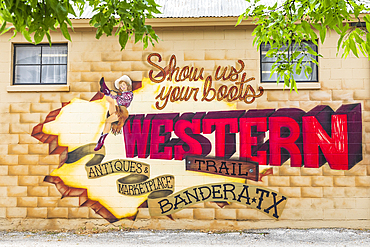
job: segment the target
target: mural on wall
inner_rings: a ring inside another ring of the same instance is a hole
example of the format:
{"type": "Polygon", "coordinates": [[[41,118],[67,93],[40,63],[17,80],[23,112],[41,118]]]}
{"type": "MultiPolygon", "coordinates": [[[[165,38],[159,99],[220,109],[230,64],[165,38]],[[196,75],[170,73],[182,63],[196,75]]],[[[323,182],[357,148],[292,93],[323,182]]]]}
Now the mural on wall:
{"type": "Polygon", "coordinates": [[[231,203],[240,203],[257,210],[275,219],[279,219],[288,200],[287,196],[262,186],[247,184],[246,180],[262,181],[263,177],[273,173],[272,166],[280,166],[289,159],[292,167],[318,168],[327,162],[331,169],[348,170],[362,160],[362,124],[360,104],[343,105],[334,112],[329,106],[320,105],[307,112],[295,108],[236,110],[236,101],[248,104],[263,95],[263,89],[259,87],[258,92],[249,84],[255,78],[247,78],[243,62],[238,60],[239,67],[217,68],[214,75],[205,76],[204,68],[176,67],[176,55],[171,56],[169,65],[162,67],[153,60],[161,61],[161,55],[156,53],[148,56],[147,62],[160,71],[155,77],[153,70],[149,71],[149,78],[145,78],[140,82],[132,82],[128,76],[122,76],[113,83],[118,91],[110,90],[102,77],[100,84],[101,90],[89,101],[74,99],[48,115],[44,123],[35,126],[32,136],[49,145],[50,154],[60,154],[60,166],[45,177],[45,181],[54,184],[63,196],[76,196],[80,198],[80,206],[88,206],[111,223],[123,218],[135,219],[139,208],[148,207],[151,216],[171,215],[194,204],[208,201],[215,202],[221,207],[231,203]],[[214,86],[213,81],[223,81],[222,85],[214,86]]]}
{"type": "Polygon", "coordinates": [[[258,88],[258,94],[256,90],[247,83],[256,79],[253,77],[247,78],[247,72],[244,72],[245,64],[241,59],[237,61],[240,68],[236,69],[234,66],[230,66],[230,68],[218,66],[213,77],[212,75],[205,76],[204,68],[197,68],[186,66],[181,68],[176,65],[176,56],[172,55],[167,66],[162,67],[155,63],[153,57],[157,57],[159,63],[162,61],[161,55],[157,53],[152,53],[147,58],[148,63],[158,69],[161,72],[154,77],[153,74],[153,70],[149,70],[149,77],[152,83],[172,82],[171,84],[162,86],[159,91],[160,91],[155,97],[156,101],[155,106],[157,110],[163,110],[169,102],[187,101],[191,99],[194,101],[208,102],[215,101],[225,101],[227,102],[242,101],[248,104],[253,103],[255,99],[261,97],[264,91],[262,87],[258,88]],[[201,80],[203,85],[198,87],[194,85],[188,86],[175,86],[180,82],[186,81],[189,82],[196,81],[201,80]],[[213,80],[218,81],[222,80],[224,82],[229,81],[235,84],[230,86],[223,84],[216,89],[213,84],[213,80]]]}

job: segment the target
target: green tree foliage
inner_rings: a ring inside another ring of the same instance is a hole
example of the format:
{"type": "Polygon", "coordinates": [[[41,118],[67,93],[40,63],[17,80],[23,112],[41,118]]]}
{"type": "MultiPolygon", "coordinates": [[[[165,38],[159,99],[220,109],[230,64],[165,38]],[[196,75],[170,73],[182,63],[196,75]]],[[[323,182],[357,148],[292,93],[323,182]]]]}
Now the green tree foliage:
{"type": "Polygon", "coordinates": [[[259,48],[261,44],[269,44],[272,48],[267,52],[266,56],[276,58],[276,62],[272,65],[271,74],[276,73],[278,77],[277,82],[284,80],[284,85],[296,90],[296,82],[293,77],[294,73],[300,74],[303,70],[307,76],[312,71],[311,62],[317,63],[315,59],[310,55],[323,57],[317,53],[303,41],[310,41],[317,45],[318,40],[323,43],[328,32],[336,32],[339,36],[337,47],[337,55],[341,48],[343,49],[342,57],[346,57],[352,52],[357,58],[361,52],[364,56],[369,57],[370,49],[370,15],[364,13],[370,10],[370,2],[366,0],[286,0],[278,1],[273,5],[262,4],[260,0],[245,0],[251,4],[243,14],[239,16],[236,26],[243,20],[252,18],[254,23],[257,25],[252,34],[255,36],[253,44],[259,48]],[[291,55],[287,57],[288,49],[291,49],[291,55]],[[313,29],[317,30],[318,36],[313,29]],[[355,22],[355,26],[350,24],[355,22]]]}
{"type": "Polygon", "coordinates": [[[145,25],[145,18],[152,18],[154,13],[160,13],[154,0],[0,0],[0,21],[1,25],[0,32],[2,34],[10,30],[14,32],[13,38],[20,32],[29,42],[37,44],[41,42],[45,35],[51,44],[50,30],[55,31],[58,27],[66,39],[71,40],[68,26],[73,29],[69,16],[81,16],[86,5],[93,7],[93,15],[90,21],[90,25],[96,28],[96,38],[99,39],[104,33],[108,36],[114,34],[119,37],[119,42],[123,50],[133,34],[136,42],[142,41],[145,49],[148,45],[150,41],[153,45],[154,40],[158,42],[158,37],[150,25],[145,25]]]}

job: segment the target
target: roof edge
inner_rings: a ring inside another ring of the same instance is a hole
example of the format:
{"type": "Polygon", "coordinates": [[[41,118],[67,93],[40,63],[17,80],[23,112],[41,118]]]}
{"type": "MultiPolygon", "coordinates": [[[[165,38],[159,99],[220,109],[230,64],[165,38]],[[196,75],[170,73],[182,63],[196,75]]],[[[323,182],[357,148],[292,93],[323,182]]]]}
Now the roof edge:
{"type": "MultiPolygon", "coordinates": [[[[196,18],[191,17],[187,18],[159,18],[147,19],[145,23],[154,27],[187,27],[208,26],[233,26],[237,23],[238,17],[198,17],[196,18]]],[[[74,28],[92,28],[89,24],[90,19],[71,19],[72,24],[74,28]]],[[[239,24],[241,26],[254,25],[251,20],[245,20],[239,24]]]]}
{"type": "MultiPolygon", "coordinates": [[[[147,19],[145,23],[154,27],[192,27],[215,26],[235,26],[239,17],[188,17],[186,18],[159,18],[147,19]]],[[[94,28],[88,24],[91,19],[70,19],[74,28],[94,28]]],[[[255,26],[256,24],[254,24],[251,18],[242,21],[238,26],[255,26]]],[[[361,21],[363,21],[363,17],[367,14],[360,14],[359,16],[361,21]]],[[[353,22],[352,20],[348,22],[353,22]]]]}
{"type": "MultiPolygon", "coordinates": [[[[164,27],[189,26],[193,27],[194,26],[235,26],[238,20],[238,17],[199,17],[195,18],[191,17],[192,18],[158,18],[150,19],[146,20],[146,24],[151,25],[154,27],[164,27]]],[[[256,25],[254,24],[253,24],[251,19],[249,20],[245,20],[238,25],[244,26],[249,25],[256,25]]]]}

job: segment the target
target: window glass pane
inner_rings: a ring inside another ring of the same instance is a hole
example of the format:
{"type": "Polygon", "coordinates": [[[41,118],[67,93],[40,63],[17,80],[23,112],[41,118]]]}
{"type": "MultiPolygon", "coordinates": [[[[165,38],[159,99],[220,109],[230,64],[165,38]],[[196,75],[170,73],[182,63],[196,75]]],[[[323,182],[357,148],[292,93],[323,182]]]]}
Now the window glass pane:
{"type": "Polygon", "coordinates": [[[42,78],[41,83],[51,83],[66,84],[67,80],[66,81],[67,70],[67,66],[65,65],[45,65],[43,66],[42,67],[42,78]]]}
{"type": "Polygon", "coordinates": [[[40,64],[41,48],[39,45],[38,47],[32,46],[16,46],[15,49],[16,56],[15,60],[16,64],[40,64]]]}
{"type": "Polygon", "coordinates": [[[262,59],[261,57],[262,62],[275,62],[276,61],[276,57],[266,57],[266,53],[262,53],[262,59]]]}
{"type": "Polygon", "coordinates": [[[304,57],[302,61],[302,62],[307,61],[311,61],[311,58],[314,58],[315,60],[315,56],[313,56],[310,54],[305,54],[307,55],[302,54],[298,55],[296,59],[293,61],[298,62],[298,60],[302,57],[304,57]]]}
{"type": "Polygon", "coordinates": [[[261,52],[262,56],[261,54],[262,57],[261,58],[262,62],[272,62],[276,61],[276,58],[272,57],[273,58],[267,57],[266,58],[266,54],[268,50],[269,52],[270,46],[269,44],[264,45],[263,43],[261,46],[261,52]]]}
{"type": "MultiPolygon", "coordinates": [[[[302,43],[301,46],[299,46],[292,48],[292,52],[294,52],[294,48],[297,51],[307,51],[307,50],[306,46],[309,45],[313,50],[317,52],[317,46],[311,43],[302,43]]],[[[301,54],[297,57],[295,61],[297,61],[302,57],[304,57],[302,61],[311,61],[311,58],[316,59],[316,57],[315,56],[308,53],[306,53],[306,57],[304,54],[301,54]]]]}
{"type": "MultiPolygon", "coordinates": [[[[263,43],[261,46],[261,61],[264,62],[275,62],[277,60],[276,57],[266,57],[267,50],[268,51],[269,51],[271,46],[268,44],[264,45],[263,43]]],[[[284,46],[279,50],[281,51],[280,54],[283,54],[283,51],[288,47],[284,46]]],[[[287,60],[288,56],[288,51],[285,51],[284,53],[286,57],[285,57],[287,60]]]]}
{"type": "Polygon", "coordinates": [[[23,66],[19,65],[15,67],[15,84],[25,84],[36,83],[40,83],[40,66],[23,66]]]}
{"type": "Polygon", "coordinates": [[[264,52],[265,50],[265,52],[269,50],[271,46],[268,44],[263,44],[265,43],[261,44],[261,51],[264,52]]]}
{"type": "Polygon", "coordinates": [[[275,72],[270,79],[271,72],[270,74],[270,72],[272,65],[272,63],[265,63],[261,64],[262,73],[261,74],[261,80],[266,82],[270,81],[272,82],[277,80],[277,75],[275,72]]]}
{"type": "Polygon", "coordinates": [[[48,46],[43,46],[42,49],[42,63],[45,64],[67,64],[67,46],[65,45],[62,46],[58,45],[52,45],[52,47],[48,46]]]}
{"type": "Polygon", "coordinates": [[[311,81],[313,81],[317,82],[318,81],[318,77],[317,79],[318,71],[317,73],[318,66],[315,64],[311,62],[312,70],[312,75],[311,73],[312,79],[311,81]]]}
{"type": "MultiPolygon", "coordinates": [[[[296,81],[309,81],[311,80],[311,76],[310,74],[308,78],[307,78],[304,72],[304,68],[302,65],[302,70],[300,74],[294,74],[293,77],[296,81]]],[[[294,66],[294,70],[295,68],[297,66],[294,66]]]]}
{"type": "Polygon", "coordinates": [[[302,69],[301,74],[294,74],[294,78],[297,82],[302,81],[317,81],[317,65],[312,62],[310,64],[312,68],[312,73],[308,75],[308,77],[307,78],[304,72],[304,67],[302,67],[302,69]]]}
{"type": "Polygon", "coordinates": [[[311,42],[307,42],[307,43],[316,53],[318,51],[317,46],[311,42]]]}

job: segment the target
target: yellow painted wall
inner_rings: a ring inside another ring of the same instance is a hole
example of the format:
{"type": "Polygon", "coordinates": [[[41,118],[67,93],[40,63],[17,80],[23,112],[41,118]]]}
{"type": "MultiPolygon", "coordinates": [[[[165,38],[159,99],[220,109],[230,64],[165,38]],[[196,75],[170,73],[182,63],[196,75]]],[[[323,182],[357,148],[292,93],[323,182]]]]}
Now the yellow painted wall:
{"type": "MultiPolygon", "coordinates": [[[[0,229],[34,229],[49,229],[72,228],[89,225],[105,227],[107,222],[88,207],[79,207],[79,197],[68,197],[61,199],[61,195],[54,185],[43,181],[44,177],[51,174],[58,166],[60,157],[56,155],[49,155],[49,147],[31,136],[33,127],[42,122],[50,111],[60,108],[63,102],[68,102],[75,98],[88,101],[100,90],[98,82],[103,75],[111,88],[114,80],[127,73],[133,80],[141,80],[148,77],[148,71],[154,68],[146,62],[148,54],[155,52],[160,53],[164,61],[159,64],[166,66],[172,54],[176,55],[178,66],[205,67],[205,74],[213,74],[217,66],[237,66],[237,60],[242,59],[245,63],[248,76],[257,78],[250,83],[255,89],[260,79],[260,63],[259,52],[252,45],[252,26],[198,26],[194,27],[157,27],[156,31],[161,40],[156,46],[143,50],[141,43],[135,44],[130,41],[122,52],[115,37],[103,37],[96,41],[93,28],[77,28],[71,36],[73,42],[68,42],[68,79],[69,91],[25,92],[15,92],[11,86],[12,80],[12,44],[27,42],[20,35],[10,41],[10,34],[0,35],[0,223],[0,229]]],[[[211,202],[197,204],[174,214],[174,221],[162,216],[158,217],[151,217],[146,208],[140,209],[135,221],[126,220],[118,221],[114,226],[122,225],[126,227],[157,229],[175,228],[204,229],[234,229],[280,227],[335,227],[370,228],[370,125],[370,62],[365,58],[357,58],[351,55],[346,60],[336,56],[337,36],[331,32],[323,45],[319,44],[319,51],[325,58],[319,58],[319,79],[322,89],[300,89],[298,93],[279,90],[266,90],[264,95],[251,104],[239,102],[230,107],[226,104],[218,105],[213,102],[200,106],[199,102],[175,103],[169,104],[163,112],[149,106],[155,102],[152,91],[135,95],[135,100],[129,109],[130,113],[147,113],[199,111],[238,109],[246,110],[251,109],[282,108],[293,107],[308,111],[320,104],[329,105],[334,111],[343,104],[354,103],[361,103],[363,128],[363,160],[347,171],[333,170],[326,164],[319,169],[290,167],[288,160],[283,166],[273,168],[274,174],[263,178],[263,182],[246,181],[247,183],[272,189],[290,197],[280,219],[276,221],[257,211],[242,205],[233,203],[222,208],[211,202]]],[[[59,33],[53,33],[52,38],[53,42],[66,42],[59,33]]]]}

